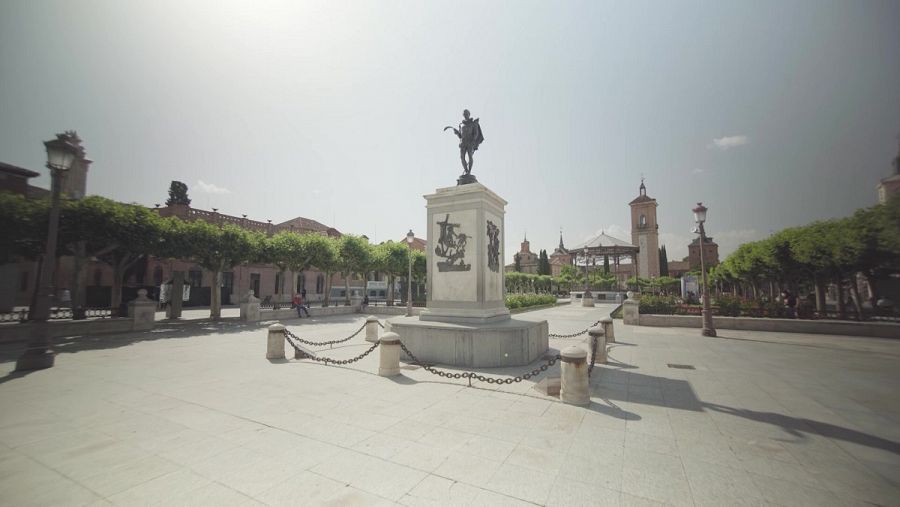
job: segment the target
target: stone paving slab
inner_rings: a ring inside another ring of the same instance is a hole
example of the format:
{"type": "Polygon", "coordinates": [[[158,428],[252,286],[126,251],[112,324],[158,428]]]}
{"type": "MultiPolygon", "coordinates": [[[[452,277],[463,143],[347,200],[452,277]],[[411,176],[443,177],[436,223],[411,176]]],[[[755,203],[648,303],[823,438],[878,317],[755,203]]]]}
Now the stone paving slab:
{"type": "MultiPolygon", "coordinates": [[[[534,382],[495,385],[436,377],[416,365],[403,365],[401,377],[377,376],[378,352],[347,366],[327,366],[307,360],[266,361],[266,324],[196,321],[159,324],[152,332],[72,339],[61,342],[55,368],[23,375],[12,373],[18,347],[0,346],[0,497],[6,505],[685,505],[900,505],[900,370],[900,341],[834,336],[793,335],[723,330],[717,338],[700,337],[699,330],[624,326],[616,320],[617,343],[610,348],[610,363],[594,368],[591,406],[574,408],[534,390],[534,382]],[[669,364],[689,365],[691,369],[670,368],[669,364]]],[[[320,341],[342,338],[360,328],[364,315],[284,321],[297,336],[320,341]]],[[[576,332],[609,313],[613,306],[586,308],[574,305],[536,311],[556,334],[576,332]]],[[[340,359],[355,357],[369,346],[362,333],[345,344],[322,349],[321,354],[340,359]]],[[[533,367],[481,370],[485,374],[507,379],[533,367]]],[[[556,349],[583,342],[580,338],[550,341],[556,349]]],[[[558,376],[558,364],[547,373],[558,376]]]]}

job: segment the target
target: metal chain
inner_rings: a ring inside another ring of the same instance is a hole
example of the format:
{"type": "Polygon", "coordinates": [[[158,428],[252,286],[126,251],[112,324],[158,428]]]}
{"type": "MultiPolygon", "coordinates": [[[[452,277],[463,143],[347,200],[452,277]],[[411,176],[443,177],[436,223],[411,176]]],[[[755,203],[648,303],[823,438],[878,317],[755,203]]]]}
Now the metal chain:
{"type": "Polygon", "coordinates": [[[299,346],[294,343],[291,338],[292,334],[286,331],[285,335],[287,342],[293,347],[296,352],[305,356],[312,360],[326,364],[344,365],[356,362],[367,356],[379,346],[381,342],[376,342],[368,349],[361,354],[351,359],[341,360],[325,357],[310,356],[299,348],[299,346]]]}
{"type": "Polygon", "coordinates": [[[316,342],[303,339],[294,334],[287,329],[284,330],[286,336],[290,335],[289,336],[299,342],[307,345],[314,346],[319,346],[332,345],[348,341],[356,336],[364,329],[366,324],[364,323],[359,329],[352,334],[346,338],[338,340],[333,340],[321,342],[316,342]]]}
{"type": "Polygon", "coordinates": [[[379,321],[377,321],[378,326],[383,329],[385,328],[384,324],[379,321]]]}
{"type": "Polygon", "coordinates": [[[569,334],[557,334],[551,333],[548,335],[550,338],[554,338],[565,339],[577,337],[586,334],[589,330],[589,329],[598,325],[601,323],[601,319],[595,322],[595,323],[581,331],[575,333],[569,334]]]}
{"type": "Polygon", "coordinates": [[[422,368],[430,373],[446,378],[458,379],[465,378],[470,380],[474,379],[491,384],[510,384],[527,380],[545,371],[560,359],[560,355],[555,356],[539,367],[531,371],[515,377],[503,379],[487,377],[471,372],[452,372],[442,371],[425,364],[414,355],[401,341],[400,344],[401,349],[415,362],[421,364],[422,368]]]}

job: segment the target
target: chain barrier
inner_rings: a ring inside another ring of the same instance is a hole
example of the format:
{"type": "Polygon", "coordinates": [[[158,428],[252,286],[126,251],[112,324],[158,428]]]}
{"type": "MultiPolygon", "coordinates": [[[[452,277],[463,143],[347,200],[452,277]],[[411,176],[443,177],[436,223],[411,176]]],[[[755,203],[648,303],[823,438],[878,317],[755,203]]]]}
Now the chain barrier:
{"type": "Polygon", "coordinates": [[[446,378],[459,379],[463,378],[468,379],[470,387],[472,379],[478,380],[490,384],[510,384],[520,382],[531,378],[540,374],[556,363],[561,358],[558,354],[537,368],[531,371],[515,377],[503,379],[499,378],[486,377],[473,372],[451,372],[439,370],[424,363],[415,356],[401,341],[400,344],[401,349],[415,362],[421,365],[423,369],[433,374],[446,378]]]}
{"type": "Polygon", "coordinates": [[[334,358],[311,356],[301,349],[292,339],[297,337],[285,329],[285,337],[288,343],[294,348],[295,352],[312,360],[326,364],[344,365],[356,362],[364,358],[377,348],[380,344],[380,342],[376,342],[368,349],[359,355],[353,358],[342,360],[332,359],[334,358]]]}
{"type": "Polygon", "coordinates": [[[384,324],[379,321],[377,321],[378,326],[383,329],[385,328],[384,324]]]}
{"type": "Polygon", "coordinates": [[[548,336],[551,338],[556,338],[563,339],[574,338],[586,334],[590,328],[598,326],[601,322],[601,320],[595,321],[595,323],[581,331],[575,333],[569,334],[558,334],[550,333],[548,336]]]}
{"type": "Polygon", "coordinates": [[[321,342],[316,342],[303,339],[294,334],[287,329],[284,330],[286,337],[289,336],[298,342],[304,344],[312,346],[323,346],[327,345],[330,346],[348,341],[356,336],[364,329],[366,324],[364,323],[359,329],[352,334],[346,338],[337,340],[333,340],[321,342]]]}

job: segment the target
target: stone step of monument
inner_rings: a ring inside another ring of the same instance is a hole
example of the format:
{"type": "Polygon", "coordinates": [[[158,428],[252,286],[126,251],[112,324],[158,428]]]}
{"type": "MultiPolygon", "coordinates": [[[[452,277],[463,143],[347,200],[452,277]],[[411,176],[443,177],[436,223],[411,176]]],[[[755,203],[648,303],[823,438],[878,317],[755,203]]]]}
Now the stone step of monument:
{"type": "Polygon", "coordinates": [[[534,385],[534,389],[543,394],[550,396],[558,397],[560,392],[561,384],[561,377],[548,377],[543,379],[534,385]]]}

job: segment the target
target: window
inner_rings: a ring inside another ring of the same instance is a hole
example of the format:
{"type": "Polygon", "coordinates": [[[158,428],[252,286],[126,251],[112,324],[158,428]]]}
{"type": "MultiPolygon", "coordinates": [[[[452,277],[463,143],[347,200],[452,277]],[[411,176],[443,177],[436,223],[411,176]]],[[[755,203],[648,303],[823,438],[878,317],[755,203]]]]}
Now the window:
{"type": "Polygon", "coordinates": [[[317,277],[316,282],[316,293],[321,295],[324,291],[325,282],[325,278],[323,274],[319,274],[317,277]]]}
{"type": "Polygon", "coordinates": [[[256,297],[260,297],[260,273],[250,273],[250,287],[253,291],[256,297]]]}
{"type": "Polygon", "coordinates": [[[305,288],[305,274],[301,273],[302,274],[297,275],[297,283],[296,281],[297,292],[301,292],[306,289],[305,288]]]}
{"type": "Polygon", "coordinates": [[[233,288],[234,274],[233,272],[222,272],[222,287],[230,290],[233,288]]]}
{"type": "Polygon", "coordinates": [[[647,221],[646,216],[642,214],[639,219],[639,227],[642,228],[646,227],[647,225],[647,221]]]}
{"type": "Polygon", "coordinates": [[[192,287],[196,287],[198,288],[202,286],[202,271],[193,269],[189,271],[188,275],[189,281],[189,285],[192,287]]]}
{"type": "Polygon", "coordinates": [[[155,266],[153,274],[153,282],[154,286],[161,286],[163,279],[163,271],[161,266],[155,266]]]}
{"type": "Polygon", "coordinates": [[[28,290],[30,274],[28,271],[23,271],[20,275],[20,291],[24,292],[28,290]]]}
{"type": "Polygon", "coordinates": [[[282,273],[276,271],[275,276],[275,292],[276,294],[280,294],[282,293],[283,285],[283,278],[282,273]]]}

